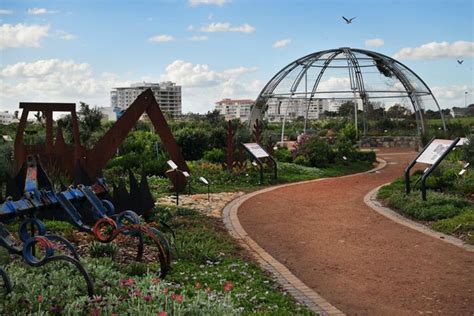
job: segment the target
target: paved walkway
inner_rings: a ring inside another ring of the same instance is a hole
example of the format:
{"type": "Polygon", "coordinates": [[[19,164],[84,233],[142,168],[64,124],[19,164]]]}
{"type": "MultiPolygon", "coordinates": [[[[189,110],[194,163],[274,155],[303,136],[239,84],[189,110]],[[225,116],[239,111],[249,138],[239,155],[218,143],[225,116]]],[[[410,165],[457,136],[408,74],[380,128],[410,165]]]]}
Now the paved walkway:
{"type": "Polygon", "coordinates": [[[421,314],[474,315],[474,254],[396,223],[375,212],[364,203],[363,198],[372,189],[401,175],[403,169],[416,153],[399,153],[382,151],[377,154],[388,162],[386,168],[374,173],[294,185],[259,194],[245,201],[238,209],[238,219],[250,238],[286,267],[309,287],[346,314],[371,315],[417,315],[421,314]]]}

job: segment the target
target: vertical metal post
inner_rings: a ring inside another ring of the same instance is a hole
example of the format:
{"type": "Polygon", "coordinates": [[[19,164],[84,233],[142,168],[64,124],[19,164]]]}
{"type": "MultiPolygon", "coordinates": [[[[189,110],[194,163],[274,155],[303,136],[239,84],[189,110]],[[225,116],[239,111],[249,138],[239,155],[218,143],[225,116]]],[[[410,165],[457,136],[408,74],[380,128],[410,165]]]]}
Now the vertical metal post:
{"type": "Polygon", "coordinates": [[[410,181],[410,172],[413,167],[416,163],[417,160],[426,149],[432,143],[435,138],[434,136],[428,143],[418,154],[414,160],[409,164],[405,170],[404,174],[405,186],[405,193],[408,194],[409,194],[411,190],[410,181]]]}
{"type": "MultiPolygon", "coordinates": [[[[35,225],[33,221],[32,220],[30,228],[31,237],[32,239],[35,235],[35,225]]],[[[31,247],[32,254],[34,257],[36,253],[35,248],[36,250],[36,245],[33,245],[32,249],[31,247]]]]}

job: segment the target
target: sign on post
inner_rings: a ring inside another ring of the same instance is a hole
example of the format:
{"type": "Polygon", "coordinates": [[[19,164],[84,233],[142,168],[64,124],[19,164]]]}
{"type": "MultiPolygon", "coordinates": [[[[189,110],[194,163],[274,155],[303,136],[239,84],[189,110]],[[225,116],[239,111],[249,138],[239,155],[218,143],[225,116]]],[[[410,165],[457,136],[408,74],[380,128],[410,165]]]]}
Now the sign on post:
{"type": "Polygon", "coordinates": [[[243,145],[254,157],[259,158],[263,158],[270,157],[270,156],[259,144],[255,143],[244,143],[243,145]]]}
{"type": "Polygon", "coordinates": [[[274,177],[276,180],[277,176],[277,166],[276,162],[271,155],[270,155],[257,143],[242,143],[243,147],[256,159],[251,163],[255,166],[258,164],[260,171],[260,184],[264,183],[263,182],[263,165],[260,159],[263,158],[267,158],[271,160],[273,164],[274,172],[274,177]]]}
{"type": "Polygon", "coordinates": [[[438,139],[434,139],[429,145],[416,160],[416,162],[428,164],[432,165],[436,163],[450,147],[453,143],[453,140],[438,139]]]}
{"type": "Polygon", "coordinates": [[[406,194],[409,194],[411,189],[410,186],[410,171],[416,163],[424,163],[430,165],[423,173],[422,177],[415,183],[418,183],[421,179],[421,186],[422,198],[425,202],[426,198],[426,179],[448,154],[457,145],[461,138],[456,138],[455,140],[437,139],[433,139],[429,143],[408,166],[405,170],[404,176],[405,180],[405,190],[406,194]]]}

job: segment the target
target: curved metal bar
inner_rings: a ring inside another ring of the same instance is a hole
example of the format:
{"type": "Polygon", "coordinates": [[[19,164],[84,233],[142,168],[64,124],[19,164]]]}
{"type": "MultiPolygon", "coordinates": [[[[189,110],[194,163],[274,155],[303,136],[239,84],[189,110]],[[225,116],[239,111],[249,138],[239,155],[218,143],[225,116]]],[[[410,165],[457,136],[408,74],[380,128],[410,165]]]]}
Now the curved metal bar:
{"type": "Polygon", "coordinates": [[[54,256],[54,245],[48,239],[43,236],[34,236],[25,242],[23,246],[22,254],[24,259],[29,265],[34,266],[38,266],[49,257],[54,256]],[[45,257],[41,258],[36,257],[33,250],[37,243],[44,248],[45,252],[45,257]]]}
{"type": "Polygon", "coordinates": [[[70,251],[72,255],[76,260],[80,260],[80,258],[76,250],[72,244],[66,239],[60,236],[56,235],[52,235],[46,234],[48,235],[44,235],[44,237],[51,241],[53,241],[58,242],[62,244],[70,251]]]}
{"type": "Polygon", "coordinates": [[[322,68],[319,73],[317,78],[313,86],[312,91],[310,97],[310,101],[314,96],[314,95],[316,92],[322,77],[324,75],[325,71],[330,63],[332,62],[335,57],[341,53],[342,52],[337,51],[335,52],[327,58],[322,68]]]}
{"type": "Polygon", "coordinates": [[[78,260],[72,257],[64,255],[56,255],[58,256],[53,256],[46,258],[39,263],[33,266],[35,266],[39,267],[51,262],[58,261],[62,260],[73,264],[82,275],[87,285],[87,292],[89,297],[93,297],[94,295],[94,288],[92,280],[88,273],[82,265],[78,260]]]}
{"type": "Polygon", "coordinates": [[[297,67],[299,62],[304,59],[309,58],[317,54],[322,55],[328,52],[331,52],[331,49],[326,51],[322,51],[315,53],[309,54],[297,60],[292,62],[283,68],[270,79],[264,87],[259,94],[253,107],[252,108],[251,113],[249,119],[249,127],[252,129],[257,119],[261,119],[264,110],[263,108],[266,104],[266,100],[269,98],[265,96],[266,91],[269,90],[273,91],[277,85],[275,81],[277,80],[278,84],[285,77],[288,72],[283,73],[287,68],[291,67],[290,71],[297,67]]]}
{"type": "Polygon", "coordinates": [[[37,232],[36,235],[41,235],[39,236],[45,235],[46,231],[46,229],[44,223],[40,220],[36,218],[27,218],[22,221],[22,222],[19,227],[18,232],[21,241],[25,242],[34,236],[29,233],[28,229],[28,225],[32,225],[37,229],[32,229],[37,232]]]}
{"type": "Polygon", "coordinates": [[[3,281],[3,287],[5,291],[5,295],[11,292],[12,290],[12,284],[10,280],[6,271],[1,267],[0,268],[0,276],[3,281]]]}
{"type": "Polygon", "coordinates": [[[171,263],[171,257],[169,249],[169,244],[163,234],[154,228],[138,224],[133,224],[117,226],[116,222],[112,218],[106,217],[96,222],[93,228],[94,234],[99,241],[105,243],[111,242],[113,240],[120,234],[137,237],[139,240],[139,244],[137,252],[137,261],[141,260],[144,250],[143,234],[150,237],[155,243],[158,249],[158,254],[161,271],[160,276],[164,278],[170,269],[171,263]],[[104,235],[101,231],[102,228],[107,226],[110,231],[108,235],[104,235]]]}

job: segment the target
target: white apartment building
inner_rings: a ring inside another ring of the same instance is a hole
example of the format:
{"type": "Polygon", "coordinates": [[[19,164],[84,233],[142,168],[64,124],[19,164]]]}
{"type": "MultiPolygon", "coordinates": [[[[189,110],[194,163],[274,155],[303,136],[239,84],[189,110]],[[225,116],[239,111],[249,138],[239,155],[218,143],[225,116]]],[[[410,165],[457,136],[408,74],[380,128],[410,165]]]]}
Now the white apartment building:
{"type": "Polygon", "coordinates": [[[290,121],[299,117],[306,117],[306,111],[308,120],[315,120],[320,119],[321,115],[326,111],[330,111],[337,112],[341,103],[339,100],[329,99],[315,99],[311,100],[303,98],[296,98],[292,99],[270,99],[268,103],[268,108],[265,114],[266,119],[270,122],[282,122],[285,116],[290,121]]]}
{"type": "Polygon", "coordinates": [[[255,102],[254,100],[246,99],[235,100],[233,99],[224,99],[215,103],[215,109],[219,111],[221,115],[225,116],[225,120],[239,119],[242,123],[249,119],[251,108],[255,102]]]}
{"type": "Polygon", "coordinates": [[[150,87],[162,111],[170,114],[174,117],[180,116],[182,113],[181,87],[172,82],[150,83],[142,82],[144,83],[139,83],[133,84],[129,87],[118,87],[111,91],[111,107],[123,110],[127,108],[142,92],[150,87]]]}
{"type": "Polygon", "coordinates": [[[15,117],[13,113],[9,113],[8,111],[0,111],[0,124],[5,125],[12,124],[10,123],[16,122],[18,121],[15,117]]]}

